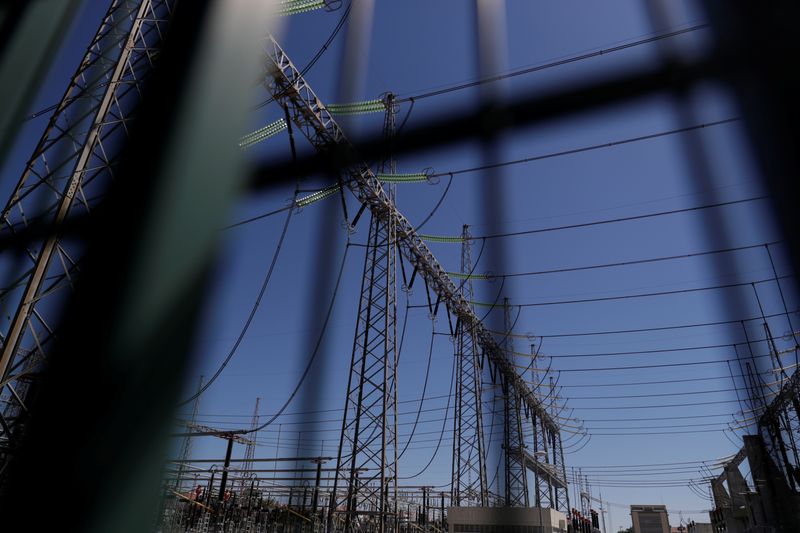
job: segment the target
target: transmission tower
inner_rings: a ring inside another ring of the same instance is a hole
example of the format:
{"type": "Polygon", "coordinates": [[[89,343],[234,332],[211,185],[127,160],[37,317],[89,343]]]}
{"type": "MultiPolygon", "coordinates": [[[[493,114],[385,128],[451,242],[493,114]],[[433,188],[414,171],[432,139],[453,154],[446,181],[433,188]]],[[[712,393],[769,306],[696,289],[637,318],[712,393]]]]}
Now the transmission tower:
{"type": "MultiPolygon", "coordinates": [[[[381,532],[394,529],[393,524],[397,514],[396,375],[397,356],[396,349],[396,244],[395,225],[391,222],[372,215],[364,265],[357,322],[337,462],[337,474],[334,484],[331,513],[335,513],[340,506],[344,507],[344,530],[349,531],[362,522],[360,515],[376,517],[376,529],[381,532]],[[346,489],[341,498],[337,489],[341,486],[346,489]]],[[[384,136],[390,140],[394,133],[394,107],[392,95],[388,95],[386,101],[388,105],[384,126],[384,136]]],[[[394,173],[395,165],[390,153],[381,163],[381,170],[394,173]]]]}
{"type": "Polygon", "coordinates": [[[377,517],[379,532],[389,529],[389,521],[396,513],[396,416],[396,292],[395,281],[396,265],[395,226],[374,216],[371,220],[362,281],[359,306],[337,463],[337,476],[334,484],[333,513],[343,504],[345,512],[345,530],[350,531],[361,514],[377,517]],[[341,485],[347,488],[343,499],[337,491],[341,485]]]}
{"type": "MultiPolygon", "coordinates": [[[[488,506],[488,487],[484,451],[482,409],[482,396],[480,355],[474,336],[474,323],[459,321],[456,333],[456,369],[454,429],[451,506],[471,505],[488,506]]],[[[473,268],[471,257],[471,240],[468,226],[464,224],[462,233],[461,272],[465,277],[461,287],[462,294],[469,303],[475,300],[471,275],[473,268]]]]}
{"type": "MultiPolygon", "coordinates": [[[[527,483],[526,452],[522,427],[522,413],[520,399],[516,389],[503,380],[502,385],[504,404],[504,439],[505,491],[505,505],[512,507],[529,507],[529,499],[527,483]]],[[[504,298],[504,314],[505,334],[504,347],[506,351],[508,360],[513,361],[515,357],[512,336],[512,322],[508,298],[504,298]]]]}
{"type": "Polygon", "coordinates": [[[17,271],[23,274],[3,293],[17,297],[11,305],[17,308],[4,335],[0,357],[0,399],[5,407],[0,415],[0,459],[3,464],[9,459],[24,428],[26,415],[35,391],[35,383],[55,334],[54,323],[67,295],[63,289],[71,286],[79,272],[83,245],[75,239],[60,239],[61,230],[69,215],[88,215],[99,204],[114,174],[115,159],[128,137],[130,123],[141,98],[143,84],[147,79],[157,58],[177,0],[113,0],[24,170],[2,213],[2,232],[12,234],[35,223],[49,230],[41,240],[29,243],[17,271]],[[21,292],[12,292],[14,287],[25,287],[21,292]]]}
{"type": "MultiPolygon", "coordinates": [[[[476,315],[472,307],[405,216],[399,211],[367,163],[361,160],[342,170],[343,182],[362,204],[361,210],[369,209],[372,217],[368,251],[377,256],[371,261],[368,253],[366,263],[384,269],[389,261],[378,257],[379,253],[393,258],[394,254],[386,247],[374,244],[392,242],[413,268],[409,283],[410,288],[416,276],[422,277],[428,289],[434,293],[449,314],[455,315],[458,322],[472,325],[473,338],[508,390],[515,392],[520,406],[538,416],[551,435],[559,435],[558,424],[515,368],[513,362],[476,315]]],[[[375,444],[375,439],[386,440],[389,457],[394,457],[394,433],[389,433],[390,425],[381,425],[382,417],[393,413],[393,369],[384,357],[385,376],[391,375],[391,381],[384,383],[375,367],[368,367],[365,352],[378,365],[374,352],[375,344],[382,339],[394,352],[393,337],[390,344],[384,323],[376,324],[371,315],[369,325],[373,330],[364,330],[365,311],[394,300],[394,280],[385,282],[387,295],[384,301],[368,300],[369,293],[362,292],[356,341],[353,358],[348,389],[348,406],[344,429],[357,429],[355,421],[362,419],[376,429],[376,435],[366,444],[375,444]],[[362,409],[385,401],[392,410],[381,414],[377,421],[372,412],[354,412],[359,416],[353,419],[351,406],[352,392],[364,378],[375,378],[378,382],[366,381],[362,393],[383,392],[372,397],[373,403],[362,403],[362,409]],[[354,362],[359,358],[365,370],[372,369],[373,373],[358,372],[354,362]],[[365,331],[373,343],[364,346],[365,331]]],[[[354,149],[331,114],[278,43],[270,36],[264,42],[269,63],[264,84],[276,102],[286,107],[292,121],[320,153],[329,154],[333,148],[354,155],[354,149]]],[[[331,515],[344,513],[351,526],[353,517],[360,513],[358,497],[379,495],[377,490],[365,491],[366,478],[357,478],[353,469],[339,472],[336,478],[337,488],[332,498],[331,515]],[[347,486],[346,495],[339,494],[339,488],[347,486]]],[[[382,451],[374,453],[370,447],[368,456],[373,458],[376,468],[369,473],[373,486],[396,476],[395,466],[382,451]]],[[[364,287],[382,288],[379,277],[365,267],[364,287]]],[[[361,448],[353,447],[353,434],[342,435],[342,456],[354,461],[344,453],[351,448],[363,455],[361,448]]],[[[373,514],[386,516],[385,508],[373,503],[373,514]]],[[[566,480],[553,473],[553,478],[566,487],[566,480]]]]}

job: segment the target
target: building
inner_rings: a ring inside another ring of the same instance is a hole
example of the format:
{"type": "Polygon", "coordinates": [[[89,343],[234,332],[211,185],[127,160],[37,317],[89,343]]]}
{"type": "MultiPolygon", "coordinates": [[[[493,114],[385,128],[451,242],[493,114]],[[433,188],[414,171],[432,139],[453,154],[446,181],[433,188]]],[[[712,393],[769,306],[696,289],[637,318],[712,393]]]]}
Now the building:
{"type": "Polygon", "coordinates": [[[495,507],[449,507],[447,516],[449,533],[504,533],[511,531],[522,533],[567,533],[567,515],[551,508],[495,507]]]}
{"type": "Polygon", "coordinates": [[[631,505],[631,516],[634,533],[670,533],[670,528],[666,506],[662,505],[631,505]]]}
{"type": "Polygon", "coordinates": [[[698,523],[693,521],[688,524],[687,533],[715,533],[711,523],[698,523]]]}

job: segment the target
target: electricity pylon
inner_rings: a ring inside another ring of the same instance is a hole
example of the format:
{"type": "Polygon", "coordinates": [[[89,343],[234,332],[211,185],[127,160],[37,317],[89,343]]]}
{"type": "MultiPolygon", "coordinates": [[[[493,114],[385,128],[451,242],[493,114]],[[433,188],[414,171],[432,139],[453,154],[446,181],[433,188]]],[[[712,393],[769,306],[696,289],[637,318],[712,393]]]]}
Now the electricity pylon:
{"type": "MultiPolygon", "coordinates": [[[[374,517],[376,531],[394,530],[394,521],[397,516],[397,398],[396,375],[397,360],[396,341],[396,229],[392,219],[385,220],[373,215],[371,219],[365,258],[356,328],[337,461],[337,474],[334,484],[331,513],[335,512],[340,505],[344,507],[344,530],[349,531],[361,524],[364,516],[374,517]],[[337,489],[341,486],[346,488],[341,498],[337,489]]],[[[388,95],[384,135],[389,140],[394,134],[394,107],[392,95],[388,95]]],[[[394,173],[395,167],[392,156],[388,153],[381,164],[381,171],[394,173]]]]}
{"type": "Polygon", "coordinates": [[[69,216],[87,216],[99,205],[114,175],[116,158],[128,137],[129,129],[142,95],[142,89],[158,56],[177,0],[113,0],[97,31],[2,212],[2,232],[12,234],[34,225],[47,231],[42,238],[29,243],[16,267],[18,276],[13,284],[2,291],[15,310],[10,324],[4,333],[0,358],[0,399],[4,406],[0,418],[0,449],[12,451],[0,456],[0,463],[9,458],[24,427],[36,380],[56,333],[55,323],[70,288],[79,272],[83,245],[78,239],[61,239],[62,229],[69,216]]]}
{"type": "MultiPolygon", "coordinates": [[[[452,470],[452,487],[451,502],[452,506],[471,505],[488,506],[488,487],[484,453],[481,374],[480,354],[474,338],[474,323],[459,321],[456,333],[456,368],[454,430],[452,470]]],[[[475,300],[471,276],[473,268],[471,256],[471,241],[468,226],[464,224],[462,233],[461,272],[465,277],[461,286],[462,295],[469,302],[475,300]]]]}
{"type": "MultiPolygon", "coordinates": [[[[470,302],[466,299],[408,220],[397,208],[391,196],[381,185],[367,162],[359,161],[340,170],[345,185],[377,221],[372,223],[369,238],[369,250],[376,255],[365,263],[379,265],[381,269],[394,268],[387,258],[394,256],[384,244],[391,242],[413,268],[408,286],[417,276],[422,277],[428,289],[434,293],[449,314],[455,315],[457,322],[471,325],[473,339],[509,391],[513,391],[526,412],[535,413],[551,434],[558,434],[559,426],[516,369],[513,362],[476,315],[470,302]]],[[[329,154],[333,147],[347,151],[354,149],[331,114],[278,43],[270,36],[264,42],[268,64],[264,84],[276,102],[286,107],[290,119],[320,153],[329,154]]],[[[387,305],[386,316],[391,295],[378,302],[362,290],[355,347],[361,347],[361,354],[354,348],[354,363],[357,355],[366,370],[369,361],[376,363],[374,345],[362,343],[368,330],[373,343],[384,339],[385,354],[394,350],[393,337],[389,339],[384,322],[376,323],[362,315],[363,309],[387,305]]],[[[331,515],[345,513],[352,529],[352,509],[361,503],[339,493],[340,483],[374,499],[379,495],[375,490],[363,492],[364,477],[359,478],[353,470],[347,472],[337,471],[337,486],[332,496],[331,515]]],[[[373,396],[395,409],[386,393],[394,388],[392,369],[384,358],[384,374],[356,373],[352,364],[348,394],[349,403],[354,377],[360,383],[363,376],[378,378],[386,376],[389,381],[373,383],[365,381],[362,396],[368,390],[383,392],[373,396]]],[[[355,421],[364,418],[364,424],[372,424],[389,447],[395,446],[394,435],[385,430],[390,424],[370,413],[359,412],[356,408],[356,419],[346,418],[355,421]]],[[[396,475],[395,467],[382,449],[379,463],[377,455],[369,453],[378,469],[369,474],[386,482],[396,475]]],[[[365,287],[379,287],[394,295],[394,281],[381,280],[370,271],[364,282],[365,287]]],[[[352,442],[352,433],[342,437],[343,444],[352,442]]],[[[375,506],[373,513],[385,513],[385,507],[375,506]]],[[[391,497],[383,497],[383,502],[391,501],[391,497]]]]}

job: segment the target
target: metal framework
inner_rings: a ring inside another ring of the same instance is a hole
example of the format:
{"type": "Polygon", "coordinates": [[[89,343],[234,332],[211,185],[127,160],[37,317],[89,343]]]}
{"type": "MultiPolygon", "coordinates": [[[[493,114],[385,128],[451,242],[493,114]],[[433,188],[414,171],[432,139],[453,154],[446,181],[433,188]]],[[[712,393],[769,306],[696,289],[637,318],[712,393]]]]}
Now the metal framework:
{"type": "MultiPolygon", "coordinates": [[[[395,226],[397,248],[413,269],[410,286],[416,276],[421,276],[449,313],[455,316],[458,321],[473,325],[473,336],[489,363],[495,366],[506,382],[517,391],[525,408],[537,414],[548,429],[553,432],[559,432],[559,426],[514,367],[492,335],[476,315],[472,307],[404,215],[400,213],[367,163],[363,162],[341,170],[347,186],[357,198],[373,215],[385,221],[392,220],[395,226]]],[[[276,101],[288,107],[291,119],[317,149],[323,151],[335,144],[350,145],[342,130],[283,50],[272,37],[267,37],[264,42],[269,65],[266,72],[265,85],[276,101]]]]}
{"type": "MultiPolygon", "coordinates": [[[[550,439],[551,461],[550,465],[544,465],[549,472],[548,480],[551,485],[555,496],[555,500],[552,506],[557,510],[568,513],[570,508],[569,495],[566,473],[566,465],[564,458],[563,443],[560,431],[551,431],[546,428],[545,433],[550,439]]],[[[550,380],[550,389],[553,396],[552,404],[554,412],[557,398],[555,390],[555,384],[551,375],[550,380]]]]}
{"type": "MultiPolygon", "coordinates": [[[[504,410],[504,457],[505,505],[511,507],[529,507],[529,497],[527,481],[527,466],[528,458],[522,426],[522,414],[520,396],[516,390],[501,379],[504,410]]],[[[505,332],[504,346],[509,360],[514,360],[514,347],[512,339],[512,330],[513,326],[508,298],[505,298],[503,307],[505,332]]]]}
{"type": "MultiPolygon", "coordinates": [[[[547,431],[543,424],[539,423],[537,416],[533,413],[529,419],[532,430],[532,448],[535,461],[533,466],[534,482],[534,505],[538,507],[554,507],[554,497],[553,486],[550,480],[550,474],[546,469],[546,464],[552,463],[548,435],[547,431]]],[[[531,379],[535,391],[541,400],[542,383],[537,364],[538,363],[534,346],[531,346],[531,379]]]]}
{"type": "Polygon", "coordinates": [[[114,0],[109,8],[24,170],[2,214],[2,232],[14,234],[34,222],[52,221],[52,230],[45,238],[28,243],[16,282],[3,290],[3,298],[15,298],[16,311],[4,335],[0,357],[0,399],[4,406],[0,419],[0,462],[8,458],[24,425],[33,383],[55,335],[54,322],[64,302],[67,291],[60,290],[72,286],[84,248],[78,240],[61,238],[60,228],[68,215],[88,215],[103,196],[114,173],[115,159],[128,137],[130,122],[141,98],[142,83],[147,79],[157,58],[176,0],[114,0]]]}
{"type": "Polygon", "coordinates": [[[378,531],[391,530],[391,517],[396,516],[397,454],[396,425],[396,288],[395,284],[396,264],[395,231],[391,219],[386,223],[374,215],[371,220],[361,293],[337,463],[337,474],[331,506],[332,513],[342,510],[345,514],[345,532],[355,528],[360,515],[376,516],[378,531]],[[346,489],[342,495],[337,490],[340,486],[346,489]]]}
{"type": "MultiPolygon", "coordinates": [[[[457,320],[457,329],[464,323],[470,327],[473,341],[495,368],[505,389],[518,398],[511,408],[535,415],[553,443],[554,467],[548,479],[551,483],[563,486],[566,494],[566,477],[560,445],[559,426],[543,404],[516,370],[513,361],[499,345],[474,312],[471,304],[441,266],[411,224],[397,209],[391,195],[386,192],[367,163],[362,162],[341,171],[345,183],[372,216],[368,250],[375,255],[365,263],[365,278],[362,294],[348,390],[348,402],[342,432],[342,448],[354,454],[365,453],[363,457],[350,456],[350,473],[339,473],[346,477],[347,495],[342,497],[336,492],[332,511],[347,511],[348,525],[356,513],[367,512],[370,500],[374,509],[387,514],[387,497],[378,491],[386,489],[386,480],[397,474],[392,463],[381,449],[380,456],[360,442],[362,432],[361,423],[375,428],[375,435],[385,439],[390,450],[394,445],[394,433],[390,435],[385,410],[378,416],[364,407],[373,408],[375,404],[364,404],[364,398],[354,397],[353,392],[365,387],[361,394],[375,402],[379,396],[390,402],[386,394],[394,388],[393,373],[387,366],[388,357],[383,357],[385,382],[372,381],[378,374],[356,371],[359,362],[365,370],[380,368],[373,346],[364,340],[384,339],[385,353],[390,352],[386,323],[379,328],[374,325],[372,315],[367,319],[366,312],[374,306],[387,314],[388,296],[380,302],[373,302],[374,296],[364,293],[365,289],[394,290],[394,283],[376,278],[366,266],[380,264],[382,269],[390,268],[388,258],[378,255],[386,243],[393,243],[413,268],[409,288],[417,275],[422,277],[427,287],[457,320]],[[368,461],[381,468],[368,483],[357,476],[357,466],[368,461]],[[362,496],[364,501],[353,501],[353,495],[362,496]]],[[[333,145],[350,145],[341,128],[277,42],[269,35],[264,42],[268,62],[264,84],[276,102],[286,106],[290,118],[316,148],[323,153],[333,145]]],[[[527,503],[527,490],[523,490],[521,498],[515,500],[527,503]]],[[[533,461],[514,459],[525,465],[533,461]]],[[[384,515],[379,523],[387,523],[384,515]]]]}
{"type": "MultiPolygon", "coordinates": [[[[477,506],[488,506],[488,487],[485,460],[482,411],[482,395],[481,378],[482,368],[480,354],[474,338],[474,324],[460,320],[456,334],[456,366],[453,457],[452,468],[452,506],[470,505],[477,506]]],[[[461,286],[462,295],[469,301],[474,301],[473,283],[471,277],[473,266],[471,256],[471,242],[468,225],[464,225],[462,234],[461,271],[465,278],[461,286]]]]}

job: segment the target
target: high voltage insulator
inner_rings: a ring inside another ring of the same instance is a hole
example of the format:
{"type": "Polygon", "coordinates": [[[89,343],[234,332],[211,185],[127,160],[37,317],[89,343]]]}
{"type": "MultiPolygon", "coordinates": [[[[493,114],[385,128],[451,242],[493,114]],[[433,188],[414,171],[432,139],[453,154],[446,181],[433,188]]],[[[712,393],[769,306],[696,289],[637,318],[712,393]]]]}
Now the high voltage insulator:
{"type": "Polygon", "coordinates": [[[255,131],[240,138],[238,146],[243,149],[248,148],[260,142],[269,138],[286,129],[287,125],[284,119],[281,118],[276,121],[269,124],[255,131]]]}
{"type": "Polygon", "coordinates": [[[464,236],[444,235],[436,235],[420,234],[419,236],[426,241],[434,242],[449,243],[460,243],[464,241],[464,236]]]}
{"type": "Polygon", "coordinates": [[[468,274],[457,272],[447,272],[448,276],[452,278],[461,279],[473,280],[477,279],[484,280],[491,279],[491,276],[486,274],[468,274]]]}
{"type": "Polygon", "coordinates": [[[333,185],[315,192],[307,196],[297,199],[295,203],[299,207],[304,207],[313,203],[320,201],[333,195],[340,191],[342,188],[338,185],[333,185]]]}
{"type": "Polygon", "coordinates": [[[424,240],[430,242],[453,243],[460,243],[464,241],[464,238],[461,236],[444,236],[434,235],[420,234],[419,237],[424,240]]]}
{"type": "Polygon", "coordinates": [[[386,108],[385,101],[381,99],[368,100],[368,101],[327,105],[326,108],[331,114],[338,115],[352,115],[385,112],[386,108]]]}
{"type": "Polygon", "coordinates": [[[377,173],[375,178],[384,183],[411,183],[426,182],[429,180],[429,176],[424,173],[405,173],[389,174],[377,173]]]}
{"type": "Polygon", "coordinates": [[[281,16],[285,16],[303,13],[318,9],[325,7],[326,3],[324,0],[284,0],[277,5],[278,9],[276,15],[281,16]]]}

